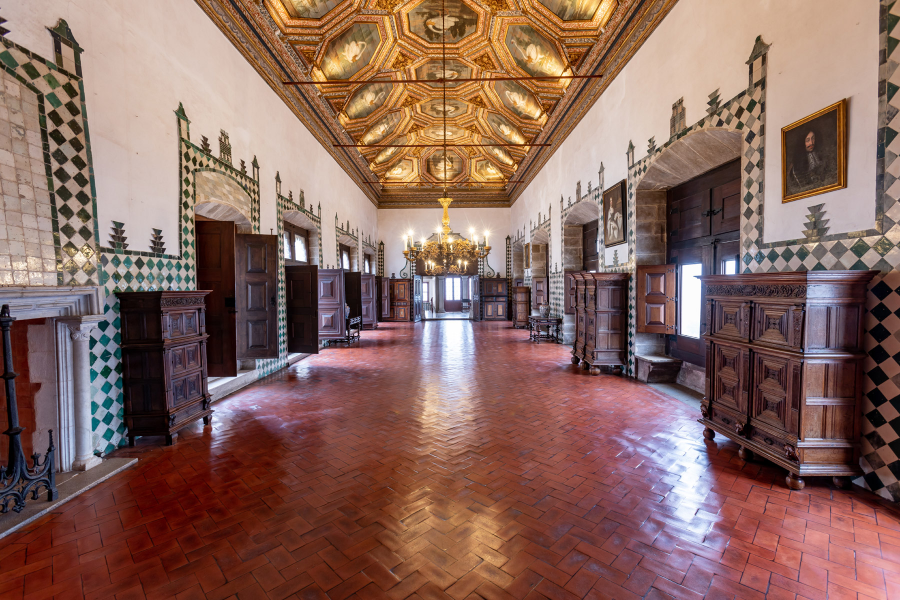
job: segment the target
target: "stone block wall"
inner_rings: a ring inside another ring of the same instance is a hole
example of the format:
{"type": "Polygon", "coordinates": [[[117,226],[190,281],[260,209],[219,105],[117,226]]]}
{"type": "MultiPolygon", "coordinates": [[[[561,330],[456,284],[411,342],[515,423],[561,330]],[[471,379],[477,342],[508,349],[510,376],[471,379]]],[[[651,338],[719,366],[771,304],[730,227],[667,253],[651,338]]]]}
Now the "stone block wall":
{"type": "Polygon", "coordinates": [[[547,258],[548,246],[545,244],[531,244],[531,273],[532,277],[548,277],[547,266],[547,258]]]}
{"type": "Polygon", "coordinates": [[[636,194],[636,206],[635,233],[636,237],[635,256],[635,264],[642,265],[666,264],[666,205],[667,195],[665,191],[638,190],[636,194]]]}
{"type": "Polygon", "coordinates": [[[563,251],[562,262],[564,271],[578,271],[583,270],[584,262],[583,255],[583,226],[578,225],[574,226],[564,226],[563,251]]]}

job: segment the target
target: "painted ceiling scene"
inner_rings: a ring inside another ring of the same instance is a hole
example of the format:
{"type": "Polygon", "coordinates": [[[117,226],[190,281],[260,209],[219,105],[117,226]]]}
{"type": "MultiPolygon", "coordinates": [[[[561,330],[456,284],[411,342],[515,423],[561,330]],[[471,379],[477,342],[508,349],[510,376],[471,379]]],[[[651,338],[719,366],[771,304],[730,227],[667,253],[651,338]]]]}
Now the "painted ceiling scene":
{"type": "Polygon", "coordinates": [[[200,4],[378,207],[432,205],[446,186],[461,205],[509,206],[597,98],[613,69],[618,72],[675,0],[269,0],[253,1],[197,0],[200,4]]]}

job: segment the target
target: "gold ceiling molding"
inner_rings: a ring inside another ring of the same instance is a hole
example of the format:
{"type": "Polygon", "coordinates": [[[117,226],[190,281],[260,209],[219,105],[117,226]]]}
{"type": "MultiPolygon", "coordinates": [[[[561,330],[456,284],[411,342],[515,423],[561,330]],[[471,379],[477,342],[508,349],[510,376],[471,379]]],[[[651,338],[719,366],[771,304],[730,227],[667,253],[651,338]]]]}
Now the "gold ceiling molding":
{"type": "Polygon", "coordinates": [[[405,4],[406,0],[375,0],[373,8],[380,10],[384,10],[389,12],[393,12],[399,7],[405,4]]]}
{"type": "Polygon", "coordinates": [[[508,3],[504,0],[479,0],[484,4],[493,12],[497,12],[506,11],[510,10],[508,3]]]}
{"type": "Polygon", "coordinates": [[[473,63],[477,66],[484,70],[489,71],[494,71],[498,70],[497,66],[492,59],[489,53],[487,52],[473,59],[473,63]]]}
{"type": "Polygon", "coordinates": [[[268,0],[262,3],[225,0],[196,0],[341,166],[377,205],[430,203],[444,183],[463,193],[455,194],[461,204],[510,205],[581,118],[610,79],[561,81],[505,80],[488,83],[465,81],[471,77],[556,75],[576,64],[580,73],[606,73],[613,78],[676,0],[480,0],[268,0]],[[551,146],[451,147],[443,159],[434,153],[444,142],[444,122],[448,145],[484,142],[547,144],[551,146]],[[308,71],[318,81],[374,81],[361,85],[313,86],[282,86],[285,79],[308,80],[308,71]],[[387,171],[383,188],[366,184],[387,171]],[[432,144],[424,149],[398,147],[408,143],[432,144]],[[337,145],[356,141],[368,146],[343,148],[337,145]],[[399,85],[382,80],[422,80],[399,85]],[[442,40],[447,42],[446,63],[442,57],[442,40]],[[422,181],[434,182],[430,188],[417,185],[422,181]],[[447,80],[446,87],[428,79],[447,80]],[[504,184],[517,171],[514,183],[504,184]]]}
{"type": "Polygon", "coordinates": [[[398,71],[402,70],[410,66],[417,60],[401,52],[397,54],[397,55],[391,65],[391,70],[398,71]]]}

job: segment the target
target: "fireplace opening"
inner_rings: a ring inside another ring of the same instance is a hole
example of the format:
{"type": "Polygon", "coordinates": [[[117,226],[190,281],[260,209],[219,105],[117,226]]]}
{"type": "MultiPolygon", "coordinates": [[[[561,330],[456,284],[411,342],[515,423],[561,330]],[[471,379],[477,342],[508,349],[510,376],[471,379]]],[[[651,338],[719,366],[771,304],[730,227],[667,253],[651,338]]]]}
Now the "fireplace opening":
{"type": "MultiPolygon", "coordinates": [[[[21,439],[27,462],[31,466],[31,455],[36,452],[42,455],[46,453],[49,443],[49,429],[54,430],[55,445],[59,446],[58,406],[57,395],[57,367],[55,329],[53,319],[38,318],[18,320],[13,323],[11,330],[11,340],[14,370],[19,375],[15,380],[20,426],[24,428],[21,439]]],[[[0,384],[0,431],[5,431],[8,427],[5,389],[0,384]]],[[[8,457],[8,445],[6,435],[0,438],[0,452],[5,462],[8,457]]]]}

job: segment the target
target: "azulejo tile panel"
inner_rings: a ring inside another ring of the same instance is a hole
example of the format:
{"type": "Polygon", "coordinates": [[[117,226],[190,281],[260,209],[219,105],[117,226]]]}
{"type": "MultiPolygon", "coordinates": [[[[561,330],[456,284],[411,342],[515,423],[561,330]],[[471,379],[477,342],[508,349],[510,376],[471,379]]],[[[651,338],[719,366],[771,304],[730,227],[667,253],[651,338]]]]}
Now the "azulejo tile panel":
{"type": "MultiPolygon", "coordinates": [[[[100,247],[101,280],[106,296],[105,319],[92,333],[91,347],[92,353],[91,375],[94,401],[92,406],[95,449],[107,454],[125,442],[121,365],[119,304],[114,293],[118,291],[147,291],[159,289],[184,290],[196,289],[195,206],[197,199],[196,175],[202,173],[206,176],[228,178],[230,188],[236,186],[250,199],[250,218],[252,232],[259,233],[260,198],[259,193],[259,165],[254,157],[250,174],[243,168],[235,168],[226,160],[213,156],[207,148],[197,146],[190,141],[189,121],[183,108],[180,104],[176,112],[179,135],[179,167],[181,176],[179,199],[179,254],[165,254],[149,251],[127,250],[120,243],[113,248],[100,247]]],[[[279,312],[279,335],[280,359],[258,360],[257,369],[265,375],[283,367],[287,359],[283,307],[283,280],[280,276],[278,290],[282,308],[279,312]]],[[[279,262],[279,275],[283,272],[283,262],[279,262]]],[[[129,224],[122,224],[122,230],[129,224]]]]}
{"type": "MultiPolygon", "coordinates": [[[[44,269],[43,257],[50,252],[37,248],[35,259],[41,258],[41,269],[34,261],[22,271],[41,275],[40,282],[29,276],[27,281],[12,282],[21,285],[98,285],[98,262],[96,248],[95,200],[90,163],[89,137],[81,77],[17,45],[8,39],[0,37],[0,66],[8,77],[33,94],[36,101],[33,112],[37,119],[38,139],[27,140],[37,156],[28,156],[29,167],[32,160],[43,165],[28,169],[36,193],[46,191],[50,207],[49,218],[35,213],[35,217],[47,218],[52,237],[55,281],[44,275],[52,272],[44,269]]],[[[62,20],[59,26],[51,32],[57,43],[74,44],[74,40],[61,37],[70,33],[62,20]]],[[[75,44],[75,65],[80,65],[80,49],[75,44]]],[[[13,167],[24,170],[24,164],[17,165],[13,158],[13,167]]]]}

